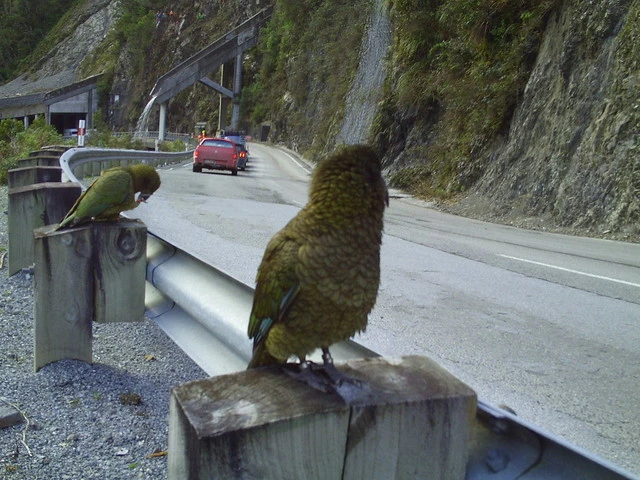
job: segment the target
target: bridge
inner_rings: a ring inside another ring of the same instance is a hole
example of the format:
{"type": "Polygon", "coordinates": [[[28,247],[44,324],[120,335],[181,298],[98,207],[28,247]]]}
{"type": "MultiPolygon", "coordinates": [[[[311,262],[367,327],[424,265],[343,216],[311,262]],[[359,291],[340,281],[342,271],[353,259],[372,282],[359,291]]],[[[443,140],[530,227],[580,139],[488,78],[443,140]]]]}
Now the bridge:
{"type": "MultiPolygon", "coordinates": [[[[151,99],[147,108],[154,104],[160,104],[159,127],[159,139],[164,141],[164,134],[166,126],[166,114],[167,104],[170,99],[195,83],[199,82],[213,89],[221,95],[224,100],[226,96],[227,102],[221,99],[220,112],[220,118],[224,118],[228,99],[232,100],[231,128],[237,128],[239,113],[240,95],[242,84],[242,57],[246,51],[257,45],[259,31],[267,22],[271,16],[274,7],[269,7],[264,9],[202,50],[178,65],[158,79],[151,93],[151,99]],[[233,59],[234,63],[233,77],[233,90],[230,90],[208,78],[209,74],[233,59]]],[[[219,128],[226,126],[219,124],[219,128]]]]}
{"type": "Polygon", "coordinates": [[[92,127],[94,113],[97,109],[97,97],[96,90],[98,81],[102,75],[92,76],[80,81],[52,90],[0,98],[0,120],[10,118],[22,118],[27,128],[31,118],[40,115],[44,115],[48,124],[54,124],[61,132],[66,128],[77,127],[79,119],[86,119],[86,128],[92,127]]]}
{"type": "MultiPolygon", "coordinates": [[[[169,100],[198,81],[221,94],[220,109],[220,118],[224,118],[230,101],[232,105],[231,127],[237,127],[239,115],[240,94],[242,85],[242,57],[246,51],[257,45],[259,30],[264,27],[271,16],[273,7],[267,7],[160,77],[151,91],[151,99],[145,109],[147,114],[156,103],[160,106],[158,137],[161,141],[165,139],[167,105],[169,100]],[[223,79],[233,81],[233,88],[229,89],[210,79],[208,75],[233,60],[235,65],[231,74],[223,71],[223,79]]],[[[56,125],[62,132],[64,128],[77,127],[78,119],[87,119],[86,129],[92,127],[92,117],[97,108],[96,84],[101,75],[96,75],[51,91],[0,98],[0,120],[7,118],[23,118],[27,127],[31,116],[45,115],[47,123],[56,125]]],[[[218,125],[222,128],[228,125],[218,125]]]]}

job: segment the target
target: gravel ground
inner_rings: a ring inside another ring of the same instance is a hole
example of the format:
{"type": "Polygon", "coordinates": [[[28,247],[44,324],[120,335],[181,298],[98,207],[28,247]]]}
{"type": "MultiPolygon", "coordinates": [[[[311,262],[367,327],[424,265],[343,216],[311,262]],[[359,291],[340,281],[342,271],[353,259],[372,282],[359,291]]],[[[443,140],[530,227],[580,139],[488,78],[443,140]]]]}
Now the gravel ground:
{"type": "Polygon", "coordinates": [[[166,455],[151,456],[167,449],[168,420],[170,388],[185,382],[206,377],[205,373],[198,367],[150,320],[127,324],[94,324],[93,365],[74,360],[67,360],[48,365],[35,374],[33,370],[33,274],[20,272],[8,278],[7,188],[0,186],[0,258],[5,257],[0,272],[0,411],[12,404],[27,419],[20,424],[0,429],[0,479],[167,479],[166,455]]]}

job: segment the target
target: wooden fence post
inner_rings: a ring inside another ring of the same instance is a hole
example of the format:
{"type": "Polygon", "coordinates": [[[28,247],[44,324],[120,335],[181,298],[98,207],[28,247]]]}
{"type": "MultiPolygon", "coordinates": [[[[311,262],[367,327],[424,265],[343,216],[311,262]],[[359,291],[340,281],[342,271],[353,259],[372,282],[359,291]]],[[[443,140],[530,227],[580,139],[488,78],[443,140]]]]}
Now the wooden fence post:
{"type": "Polygon", "coordinates": [[[142,320],[144,316],[144,298],[146,259],[146,228],[142,222],[131,220],[124,220],[116,222],[97,222],[58,231],[52,231],[53,225],[35,230],[35,304],[34,308],[35,326],[34,364],[36,372],[46,364],[63,359],[79,359],[90,363],[92,359],[92,321],[103,322],[121,322],[142,320]]]}
{"type": "Polygon", "coordinates": [[[471,425],[475,418],[476,396],[471,389],[426,357],[409,356],[398,359],[373,358],[351,361],[338,365],[340,371],[361,380],[361,387],[346,383],[338,389],[339,393],[322,393],[283,373],[279,367],[246,371],[184,384],[173,389],[170,408],[168,474],[169,480],[237,479],[350,480],[463,479],[465,474],[471,425]]]}
{"type": "Polygon", "coordinates": [[[22,168],[36,166],[59,166],[59,161],[60,155],[50,154],[51,155],[46,155],[30,156],[26,158],[18,160],[18,168],[22,168]]]}
{"type": "Polygon", "coordinates": [[[45,182],[26,186],[9,189],[8,194],[8,210],[9,258],[8,267],[10,276],[22,269],[34,263],[34,244],[33,229],[59,222],[67,213],[81,193],[81,186],[76,183],[45,182]]]}
{"type": "Polygon", "coordinates": [[[28,167],[12,169],[8,171],[8,188],[10,189],[38,183],[53,182],[61,182],[62,168],[58,166],[36,166],[34,167],[28,167]]]}

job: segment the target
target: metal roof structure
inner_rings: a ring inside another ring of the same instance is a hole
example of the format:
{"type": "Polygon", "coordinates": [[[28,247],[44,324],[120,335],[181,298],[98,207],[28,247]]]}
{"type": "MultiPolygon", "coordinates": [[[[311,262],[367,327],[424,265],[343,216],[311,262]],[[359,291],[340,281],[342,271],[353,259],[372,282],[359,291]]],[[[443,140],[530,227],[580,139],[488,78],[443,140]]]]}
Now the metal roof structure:
{"type": "Polygon", "coordinates": [[[28,92],[23,95],[16,95],[8,97],[0,98],[0,119],[13,118],[19,118],[34,115],[45,115],[48,117],[52,110],[64,111],[64,105],[58,105],[88,92],[88,99],[86,103],[85,113],[89,116],[94,112],[92,107],[93,103],[92,96],[97,87],[97,82],[103,74],[99,74],[49,91],[32,92],[28,92]]]}

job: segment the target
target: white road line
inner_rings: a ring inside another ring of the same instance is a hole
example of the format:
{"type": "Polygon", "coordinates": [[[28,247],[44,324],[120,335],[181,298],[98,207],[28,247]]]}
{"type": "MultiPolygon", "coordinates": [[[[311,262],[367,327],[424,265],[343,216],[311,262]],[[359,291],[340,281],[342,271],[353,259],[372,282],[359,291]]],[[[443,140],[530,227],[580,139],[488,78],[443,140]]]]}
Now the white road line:
{"type": "Polygon", "coordinates": [[[622,284],[638,288],[640,288],[640,284],[635,283],[603,276],[597,275],[579,271],[557,266],[535,261],[520,258],[501,254],[497,254],[498,256],[514,260],[537,265],[559,270],[572,273],[590,277],[622,284]]]}
{"type": "Polygon", "coordinates": [[[281,151],[283,153],[289,157],[297,166],[303,170],[308,174],[310,173],[310,170],[308,166],[297,159],[292,155],[285,151],[281,151]]]}

